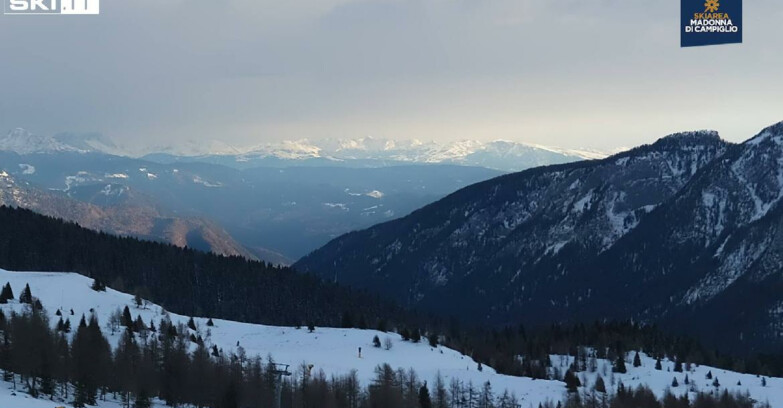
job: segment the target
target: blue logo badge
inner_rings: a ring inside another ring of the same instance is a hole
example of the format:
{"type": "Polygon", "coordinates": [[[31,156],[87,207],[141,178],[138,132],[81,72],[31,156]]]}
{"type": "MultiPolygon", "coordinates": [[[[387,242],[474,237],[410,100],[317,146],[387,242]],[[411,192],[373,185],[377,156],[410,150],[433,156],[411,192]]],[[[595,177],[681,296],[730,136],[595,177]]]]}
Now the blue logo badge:
{"type": "Polygon", "coordinates": [[[742,43],[742,0],[681,0],[681,47],[701,46],[723,44],[742,43]]]}

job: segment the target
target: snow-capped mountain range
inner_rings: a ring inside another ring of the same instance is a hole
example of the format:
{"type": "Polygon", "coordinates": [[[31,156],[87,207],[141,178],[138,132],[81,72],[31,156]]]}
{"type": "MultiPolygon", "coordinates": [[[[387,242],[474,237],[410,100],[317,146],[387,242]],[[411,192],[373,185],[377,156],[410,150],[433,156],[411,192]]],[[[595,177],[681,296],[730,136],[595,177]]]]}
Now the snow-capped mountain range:
{"type": "Polygon", "coordinates": [[[396,164],[452,164],[483,167],[505,171],[516,171],[537,166],[570,162],[587,159],[598,159],[606,157],[604,153],[585,149],[581,150],[562,149],[504,140],[488,141],[469,140],[446,142],[411,140],[396,140],[368,137],[353,139],[289,140],[244,147],[233,146],[221,141],[191,141],[172,146],[149,147],[137,151],[119,146],[108,138],[96,133],[85,134],[63,133],[52,136],[39,136],[17,127],[0,140],[0,151],[10,151],[21,155],[47,153],[75,152],[80,153],[103,153],[131,157],[144,157],[154,161],[171,162],[204,162],[226,164],[242,168],[266,165],[270,163],[296,165],[306,162],[339,166],[381,167],[396,164]]]}
{"type": "Polygon", "coordinates": [[[598,151],[561,149],[504,140],[489,141],[467,140],[447,142],[425,142],[418,140],[394,140],[381,138],[365,137],[356,139],[335,139],[282,141],[242,148],[233,147],[220,142],[200,143],[189,143],[186,148],[178,147],[161,148],[149,153],[148,157],[154,157],[163,153],[174,157],[178,160],[204,160],[208,161],[232,159],[241,165],[266,162],[272,159],[286,161],[314,161],[335,165],[379,166],[397,164],[453,164],[483,167],[505,171],[515,171],[538,166],[607,157],[604,153],[598,151]],[[198,148],[207,145],[208,149],[198,148]]]}
{"type": "Polygon", "coordinates": [[[65,152],[78,153],[98,152],[110,154],[122,154],[122,150],[110,140],[100,134],[94,133],[81,134],[67,133],[62,133],[52,136],[42,136],[34,134],[22,128],[11,129],[5,137],[0,138],[0,151],[8,151],[23,155],[41,153],[61,153],[65,152]]]}
{"type": "Polygon", "coordinates": [[[294,267],[346,284],[378,291],[405,303],[445,313],[455,313],[492,324],[513,324],[520,320],[532,324],[547,324],[552,321],[590,321],[603,318],[634,319],[665,324],[701,336],[705,341],[745,350],[781,345],[783,306],[783,232],[783,122],[766,129],[743,144],[730,144],[720,139],[715,131],[686,132],[601,160],[542,167],[500,177],[470,186],[403,218],[362,231],[346,234],[298,262],[294,267]]]}

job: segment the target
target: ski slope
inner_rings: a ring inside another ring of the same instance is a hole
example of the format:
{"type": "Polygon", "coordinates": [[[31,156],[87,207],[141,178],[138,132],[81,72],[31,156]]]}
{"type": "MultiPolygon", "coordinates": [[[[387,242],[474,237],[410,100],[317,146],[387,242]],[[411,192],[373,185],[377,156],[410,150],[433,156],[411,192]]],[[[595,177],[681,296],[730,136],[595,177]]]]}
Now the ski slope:
{"type": "MultiPolygon", "coordinates": [[[[313,364],[313,373],[322,369],[327,376],[346,374],[355,369],[363,386],[371,383],[376,365],[387,363],[394,368],[414,369],[421,379],[432,385],[439,372],[447,385],[454,377],[466,383],[472,382],[477,388],[489,380],[495,393],[512,392],[521,400],[524,408],[537,407],[540,402],[561,400],[565,392],[564,383],[557,381],[536,380],[498,374],[490,367],[484,366],[482,372],[472,359],[446,347],[431,348],[426,342],[416,343],[403,341],[399,335],[371,330],[325,328],[317,327],[312,334],[305,328],[268,326],[213,319],[214,327],[207,327],[207,317],[195,317],[198,331],[208,345],[215,345],[227,352],[238,352],[237,341],[247,356],[272,356],[275,362],[289,364],[294,374],[302,363],[313,364]],[[389,350],[373,347],[372,339],[376,334],[383,344],[388,337],[394,346],[389,350]],[[361,358],[358,353],[359,347],[363,348],[361,358]]],[[[57,321],[56,311],[61,308],[64,318],[70,318],[74,330],[82,314],[87,315],[94,311],[109,342],[114,346],[120,341],[121,331],[113,335],[107,326],[111,313],[128,305],[134,318],[139,314],[147,325],[152,320],[157,328],[164,317],[162,307],[152,304],[137,309],[131,295],[108,289],[103,293],[91,290],[93,279],[74,273],[14,272],[0,270],[0,287],[9,281],[17,299],[26,284],[30,285],[33,297],[39,298],[54,325],[57,321]],[[75,315],[69,315],[72,308],[75,315]]],[[[168,313],[172,323],[186,325],[189,317],[168,313]]],[[[0,306],[6,314],[12,309],[19,311],[24,305],[14,302],[0,306]]]]}
{"type": "MultiPolygon", "coordinates": [[[[375,366],[388,362],[393,368],[414,369],[421,379],[432,385],[437,374],[441,374],[446,384],[455,378],[478,387],[488,380],[496,394],[508,390],[520,398],[523,408],[536,407],[542,402],[563,400],[566,386],[560,381],[537,380],[502,375],[486,365],[481,372],[470,357],[445,347],[432,348],[426,342],[414,343],[403,341],[399,335],[372,330],[319,328],[310,334],[306,328],[268,326],[213,319],[215,327],[207,327],[205,317],[195,317],[198,332],[209,346],[215,345],[227,352],[238,352],[237,341],[248,356],[271,356],[278,363],[290,364],[294,374],[301,363],[312,364],[315,372],[321,370],[328,375],[346,374],[355,369],[362,384],[367,386],[373,379],[375,366]],[[383,344],[388,337],[394,346],[389,350],[373,347],[372,339],[377,334],[383,344]],[[363,350],[360,358],[358,353],[360,346],[363,350]]],[[[677,395],[696,392],[747,392],[757,401],[770,403],[772,407],[783,407],[783,378],[767,378],[765,387],[760,376],[738,373],[706,366],[692,365],[690,372],[674,373],[674,362],[662,360],[662,370],[654,370],[655,360],[641,353],[642,367],[633,367],[633,351],[626,358],[627,374],[611,373],[612,362],[598,359],[596,372],[582,372],[577,374],[584,385],[583,391],[590,392],[599,374],[604,380],[608,391],[613,392],[621,382],[628,388],[647,384],[660,398],[667,390],[677,395]],[[712,386],[715,376],[720,381],[720,388],[712,386]],[[680,387],[671,388],[672,381],[676,377],[680,387]],[[692,385],[684,385],[686,373],[692,385]],[[713,379],[706,379],[707,372],[712,372],[713,379]]],[[[72,327],[76,327],[82,314],[95,313],[101,323],[103,331],[113,346],[119,341],[121,331],[113,335],[107,325],[111,313],[128,305],[134,318],[140,314],[147,325],[151,320],[158,326],[165,313],[160,306],[152,304],[137,308],[131,295],[108,289],[103,293],[91,290],[92,279],[73,273],[11,272],[0,269],[0,287],[9,281],[16,297],[28,283],[33,295],[43,303],[53,325],[57,322],[56,310],[61,309],[64,318],[70,318],[72,327]]],[[[0,383],[0,407],[33,408],[71,407],[67,404],[34,399],[22,392],[11,395],[10,384],[0,383]]],[[[551,355],[552,368],[564,373],[573,361],[572,357],[551,355]]],[[[26,306],[13,301],[0,307],[7,314],[12,310],[19,311],[26,306]]],[[[172,323],[186,325],[189,317],[167,312],[172,323]]],[[[113,408],[120,403],[109,401],[98,404],[102,408],[113,408]]],[[[164,404],[157,402],[156,407],[164,404]]]]}

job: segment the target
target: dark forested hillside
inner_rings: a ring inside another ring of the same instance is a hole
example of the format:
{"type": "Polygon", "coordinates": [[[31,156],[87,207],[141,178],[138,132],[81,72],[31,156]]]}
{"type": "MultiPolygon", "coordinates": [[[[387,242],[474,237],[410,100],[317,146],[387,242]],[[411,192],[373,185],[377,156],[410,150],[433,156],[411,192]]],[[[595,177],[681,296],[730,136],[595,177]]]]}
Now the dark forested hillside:
{"type": "Polygon", "coordinates": [[[100,280],[119,290],[139,294],[177,313],[227,318],[233,320],[272,324],[296,325],[310,323],[338,326],[346,312],[352,312],[356,322],[363,321],[375,327],[379,318],[402,315],[396,308],[366,295],[325,283],[314,277],[297,274],[287,268],[274,266],[237,257],[225,257],[163,244],[116,237],[84,229],[74,224],[39,215],[27,210],[4,207],[0,208],[0,267],[13,270],[77,272],[100,280]]]}

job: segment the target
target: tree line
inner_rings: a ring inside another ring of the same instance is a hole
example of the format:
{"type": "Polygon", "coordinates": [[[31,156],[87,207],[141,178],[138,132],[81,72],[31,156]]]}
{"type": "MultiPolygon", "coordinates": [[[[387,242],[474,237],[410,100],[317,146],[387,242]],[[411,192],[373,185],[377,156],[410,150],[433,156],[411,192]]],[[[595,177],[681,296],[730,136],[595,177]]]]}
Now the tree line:
{"type": "MultiPolygon", "coordinates": [[[[439,374],[429,385],[413,370],[395,369],[387,364],[376,367],[372,382],[362,387],[355,370],[345,375],[328,377],[322,371],[312,372],[312,366],[304,363],[291,371],[281,369],[272,358],[248,357],[240,349],[236,352],[225,352],[192,335],[194,329],[182,324],[175,325],[165,317],[157,326],[137,325],[127,312],[118,313],[122,334],[117,346],[112,349],[96,316],[81,316],[71,337],[61,324],[51,325],[45,310],[29,303],[21,313],[11,312],[9,317],[0,311],[0,364],[4,381],[13,382],[13,387],[36,397],[69,402],[78,408],[95,405],[108,399],[120,401],[125,408],[149,408],[156,397],[170,406],[188,405],[203,408],[256,408],[280,406],[286,408],[518,408],[525,403],[507,390],[495,393],[490,382],[475,384],[454,379],[447,383],[439,374]]],[[[595,385],[592,389],[569,393],[564,402],[540,404],[538,408],[626,408],[742,408],[754,406],[748,396],[725,394],[720,395],[700,394],[693,401],[668,395],[659,401],[649,389],[626,390],[621,384],[615,393],[595,385]]]]}
{"type": "Polygon", "coordinates": [[[322,281],[313,276],[300,274],[291,269],[235,257],[225,257],[170,245],[110,235],[81,228],[76,224],[40,215],[28,210],[0,206],[0,267],[12,270],[71,271],[93,277],[100,289],[109,286],[117,290],[135,294],[138,299],[148,299],[178,314],[208,316],[252,323],[293,326],[323,326],[396,331],[411,341],[425,340],[433,344],[441,343],[505,374],[548,379],[549,354],[576,355],[579,347],[589,345],[602,352],[598,357],[611,359],[628,350],[642,350],[651,356],[719,367],[735,371],[770,376],[783,376],[783,354],[770,355],[738,356],[706,348],[692,338],[668,335],[655,326],[629,322],[597,322],[590,324],[558,325],[530,328],[520,326],[497,329],[462,325],[459,318],[446,319],[405,309],[372,295],[322,281]]]}

